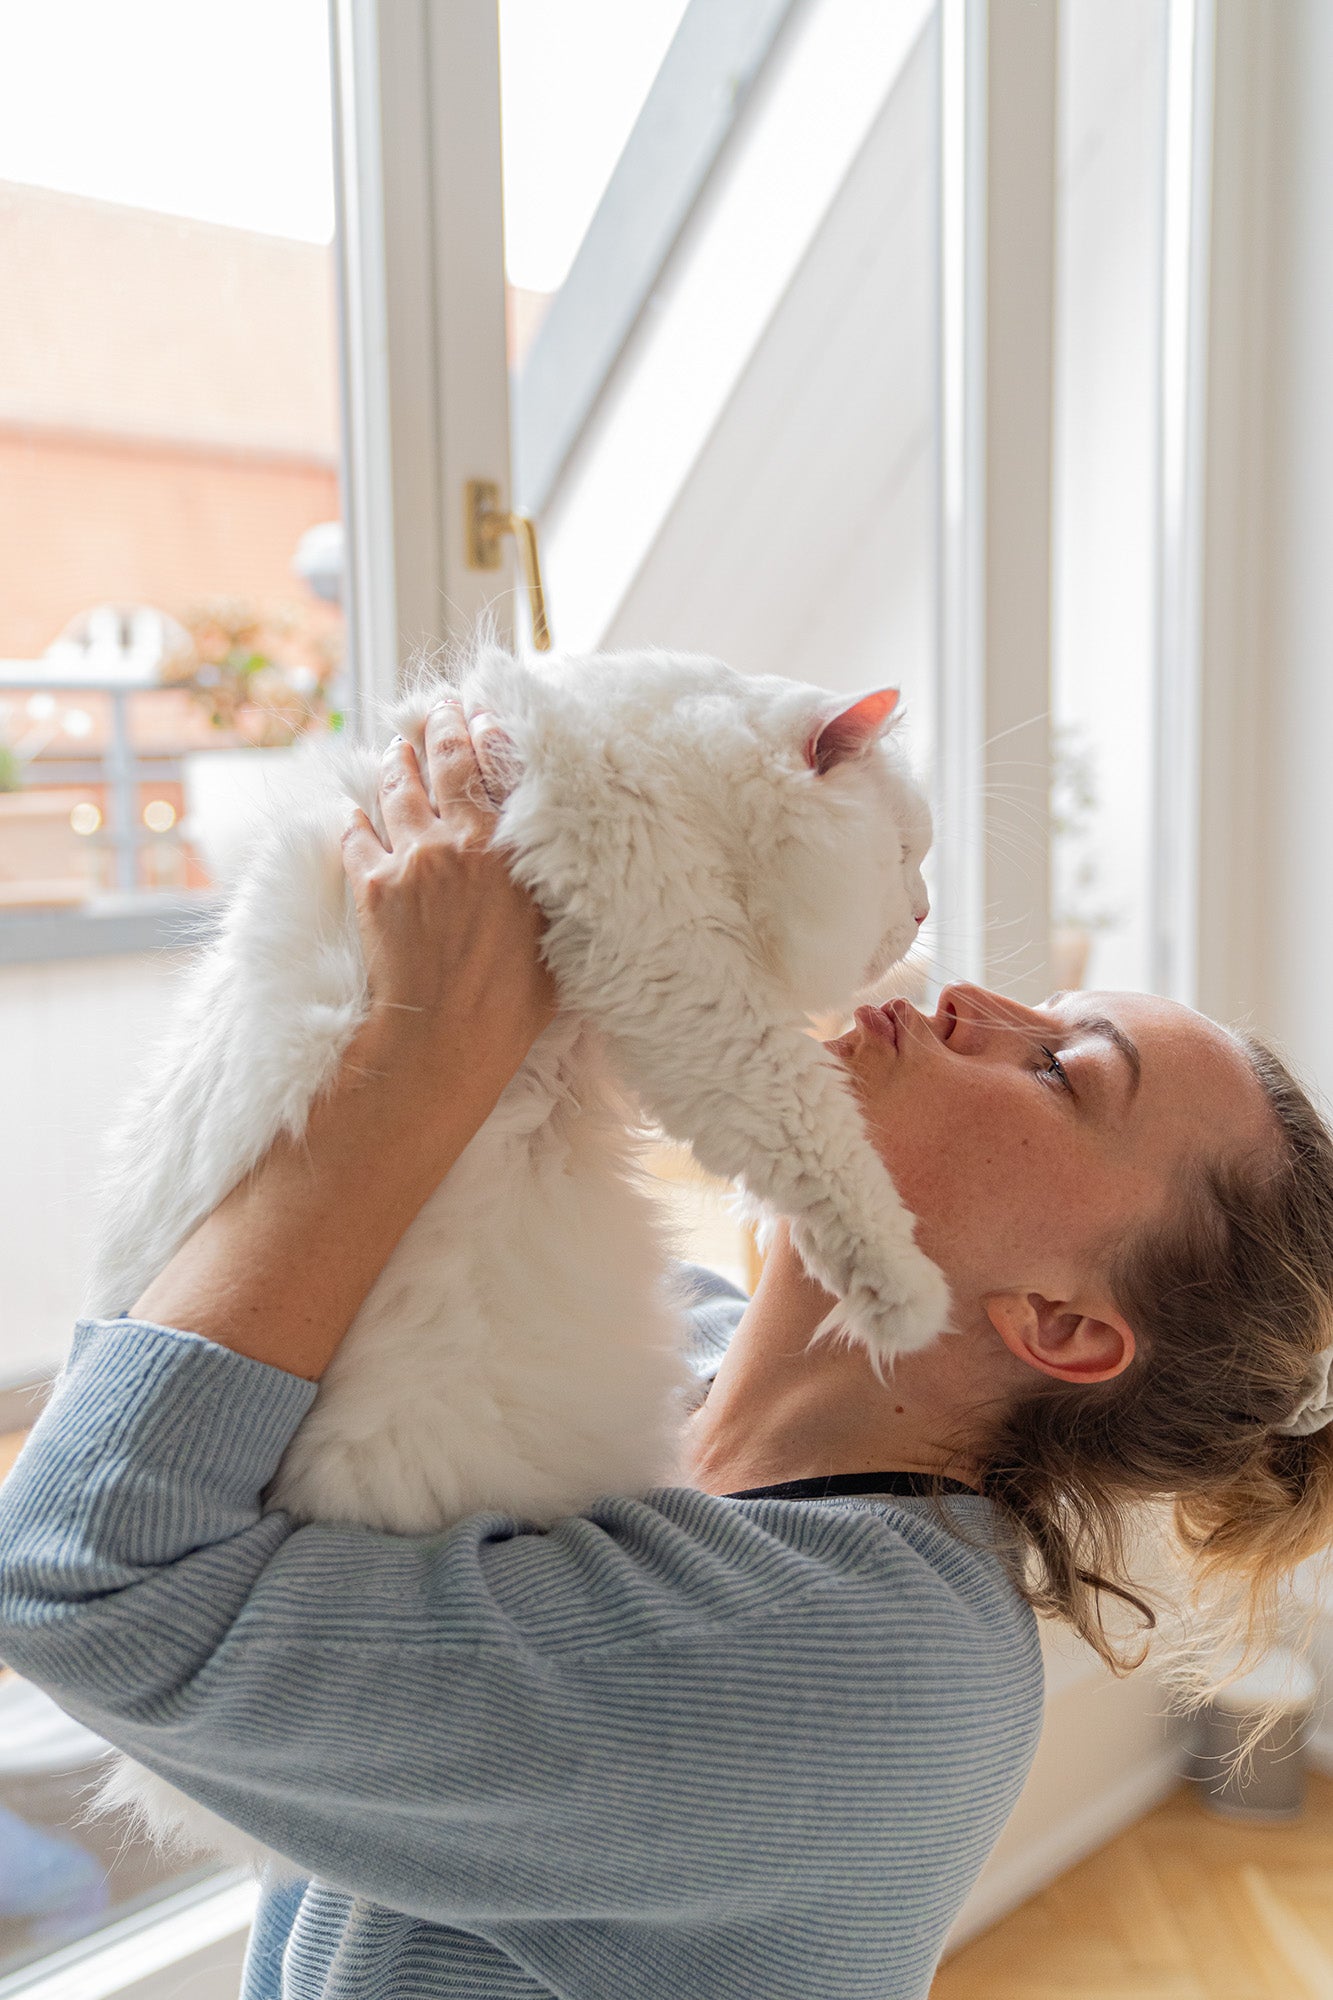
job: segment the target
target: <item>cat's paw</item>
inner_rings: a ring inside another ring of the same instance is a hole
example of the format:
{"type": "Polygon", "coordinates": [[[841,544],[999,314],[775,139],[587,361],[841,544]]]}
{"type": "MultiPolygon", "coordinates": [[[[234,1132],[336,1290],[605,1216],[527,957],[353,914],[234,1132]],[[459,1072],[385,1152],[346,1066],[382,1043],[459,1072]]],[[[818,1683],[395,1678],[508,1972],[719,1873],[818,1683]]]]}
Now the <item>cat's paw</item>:
{"type": "Polygon", "coordinates": [[[916,1351],[930,1344],[948,1326],[952,1301],[946,1280],[938,1266],[913,1245],[896,1265],[891,1279],[877,1283],[868,1279],[857,1279],[816,1331],[816,1337],[835,1333],[866,1348],[878,1374],[895,1356],[916,1351]]]}

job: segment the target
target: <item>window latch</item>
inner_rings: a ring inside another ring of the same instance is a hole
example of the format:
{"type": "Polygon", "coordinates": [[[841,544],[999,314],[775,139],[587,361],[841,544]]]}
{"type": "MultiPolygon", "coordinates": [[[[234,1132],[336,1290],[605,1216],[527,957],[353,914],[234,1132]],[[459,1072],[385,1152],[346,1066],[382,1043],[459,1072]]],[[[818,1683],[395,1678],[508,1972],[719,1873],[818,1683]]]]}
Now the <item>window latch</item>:
{"type": "Polygon", "coordinates": [[[500,488],[494,481],[469,480],[466,485],[467,565],[471,570],[494,571],[502,567],[501,539],[512,534],[517,545],[526,585],[533,646],[537,651],[551,650],[552,639],[547,616],[535,522],[525,514],[507,511],[500,506],[500,488]]]}

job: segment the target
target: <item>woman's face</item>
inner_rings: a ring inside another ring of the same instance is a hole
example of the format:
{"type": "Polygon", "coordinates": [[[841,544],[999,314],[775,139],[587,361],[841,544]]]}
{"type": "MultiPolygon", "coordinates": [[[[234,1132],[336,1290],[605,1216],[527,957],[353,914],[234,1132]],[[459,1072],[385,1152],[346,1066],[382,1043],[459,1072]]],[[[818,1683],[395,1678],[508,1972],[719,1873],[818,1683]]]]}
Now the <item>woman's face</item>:
{"type": "Polygon", "coordinates": [[[1129,992],[1060,994],[1034,1009],[969,985],[946,987],[932,1017],[899,1000],[880,1010],[859,1008],[853,1029],[827,1046],[846,1067],[857,1090],[873,1143],[918,1222],[917,1240],[948,1277],[961,1319],[972,1317],[979,1300],[996,1291],[1038,1292],[1056,1300],[1076,1297],[1124,1236],[1168,1209],[1198,1163],[1272,1145],[1272,1114],[1244,1054],[1224,1030],[1180,1004],[1129,992]]]}

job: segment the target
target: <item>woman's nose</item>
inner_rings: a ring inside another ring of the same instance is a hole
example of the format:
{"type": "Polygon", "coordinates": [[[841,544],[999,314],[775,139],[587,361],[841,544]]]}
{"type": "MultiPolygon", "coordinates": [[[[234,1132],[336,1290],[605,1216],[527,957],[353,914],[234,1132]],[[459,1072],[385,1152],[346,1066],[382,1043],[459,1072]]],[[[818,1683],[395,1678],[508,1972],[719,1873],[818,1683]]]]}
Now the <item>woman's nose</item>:
{"type": "Polygon", "coordinates": [[[991,1030],[1013,1025],[1007,1018],[1008,1004],[1003,998],[979,986],[959,982],[941,989],[937,1006],[937,1015],[943,1026],[942,1040],[958,1053],[975,1052],[984,1042],[991,1030]]]}

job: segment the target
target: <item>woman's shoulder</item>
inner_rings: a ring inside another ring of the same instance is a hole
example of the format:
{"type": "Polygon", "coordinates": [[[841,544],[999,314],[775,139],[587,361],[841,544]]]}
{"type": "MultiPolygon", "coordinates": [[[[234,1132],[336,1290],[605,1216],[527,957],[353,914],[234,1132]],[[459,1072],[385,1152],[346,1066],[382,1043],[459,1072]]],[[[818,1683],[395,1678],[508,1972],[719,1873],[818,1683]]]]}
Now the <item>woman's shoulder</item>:
{"type": "MultiPolygon", "coordinates": [[[[889,1621],[904,1622],[917,1610],[954,1608],[960,1617],[1032,1635],[1032,1612],[1014,1587],[1013,1545],[990,1502],[978,1495],[947,1495],[936,1502],[886,1491],[794,1498],[777,1491],[718,1496],[690,1486],[663,1487],[646,1496],[642,1532],[680,1538],[680,1559],[696,1578],[709,1572],[710,1558],[720,1559],[733,1577],[753,1576],[757,1597],[781,1602],[838,1595],[856,1599],[859,1607],[889,1621]]],[[[635,1503],[603,1502],[599,1509],[635,1503]]]]}
{"type": "MultiPolygon", "coordinates": [[[[990,1504],[978,1497],[951,1503],[955,1521],[944,1526],[926,1502],[862,1497],[851,1500],[732,1499],[671,1487],[636,1502],[598,1503],[598,1509],[636,1509],[632,1534],[640,1561],[670,1549],[674,1606],[650,1636],[655,1674],[707,1684],[737,1729],[751,1716],[763,1723],[751,1752],[762,1757],[778,1712],[799,1719],[805,1761],[828,1767],[893,1746],[894,1756],[877,1767],[886,1811],[925,1786],[955,1835],[956,1804],[978,1780],[1007,1813],[1026,1777],[1041,1729],[1044,1695],[1042,1655],[1034,1614],[1017,1592],[991,1529],[990,1504]]],[[[931,1818],[937,1806],[917,1800],[912,1812],[931,1818]]]]}
{"type": "Polygon", "coordinates": [[[726,1652],[752,1647],[790,1655],[794,1672],[824,1682],[834,1666],[918,1684],[923,1698],[955,1702],[967,1687],[983,1695],[1001,1677],[1022,1709],[1039,1712],[1042,1699],[1041,1651],[1033,1612],[1015,1588],[1005,1541],[989,1502],[977,1497],[932,1502],[873,1495],[815,1500],[722,1497],[687,1486],[670,1486],[636,1499],[608,1497],[547,1531],[563,1548],[551,1569],[580,1568],[589,1587],[575,1642],[581,1647],[632,1643],[638,1631],[656,1647],[664,1642],[726,1652]],[[625,1615],[633,1601],[645,1620],[625,1615]]]}

